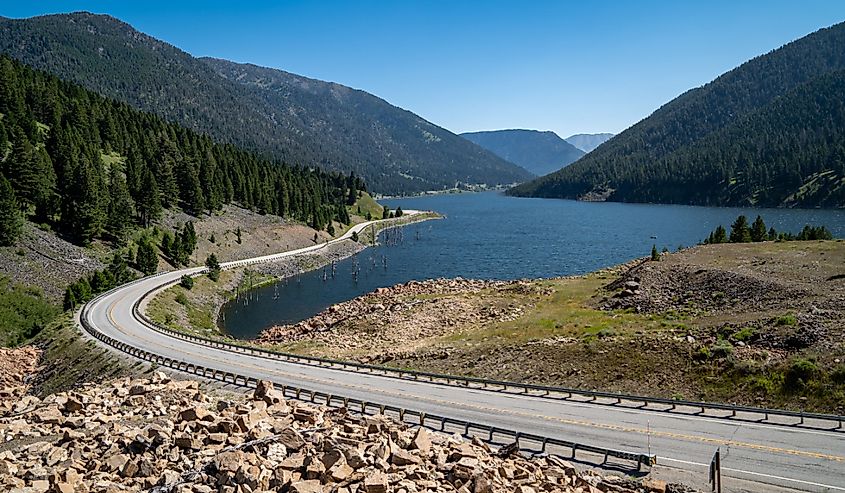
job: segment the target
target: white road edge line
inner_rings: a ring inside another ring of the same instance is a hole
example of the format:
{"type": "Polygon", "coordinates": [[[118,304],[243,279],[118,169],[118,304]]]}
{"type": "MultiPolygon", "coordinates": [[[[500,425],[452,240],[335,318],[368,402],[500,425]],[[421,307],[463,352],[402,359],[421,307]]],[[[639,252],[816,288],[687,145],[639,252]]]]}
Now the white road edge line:
{"type": "MultiPolygon", "coordinates": [[[[842,487],[807,481],[784,477],[749,471],[731,468],[727,468],[723,467],[722,470],[736,473],[745,474],[779,480],[794,483],[825,488],[838,491],[845,491],[845,487],[842,487]]],[[[667,461],[690,465],[699,466],[706,469],[710,467],[709,464],[705,464],[697,462],[683,460],[660,456],[660,462],[667,461]]]]}

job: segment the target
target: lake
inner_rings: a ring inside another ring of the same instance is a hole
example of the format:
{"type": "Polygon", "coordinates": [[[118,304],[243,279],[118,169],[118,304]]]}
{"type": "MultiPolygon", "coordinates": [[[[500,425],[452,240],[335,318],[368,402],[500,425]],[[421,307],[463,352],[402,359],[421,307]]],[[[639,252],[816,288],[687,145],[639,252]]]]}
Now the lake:
{"type": "Polygon", "coordinates": [[[320,269],[255,290],[248,306],[242,301],[233,301],[224,306],[224,330],[237,338],[251,338],[268,326],[301,321],[336,303],[348,300],[375,289],[409,281],[443,277],[458,277],[488,279],[507,279],[551,277],[584,273],[651,254],[652,245],[671,250],[700,243],[719,223],[727,228],[739,214],[745,214],[751,223],[759,213],[769,227],[782,231],[798,232],[805,224],[825,225],[838,237],[845,237],[845,210],[756,209],[586,202],[564,200],[512,198],[496,192],[426,196],[382,201],[393,208],[435,210],[446,218],[404,226],[400,232],[382,233],[381,243],[337,264],[334,277],[320,269]]]}

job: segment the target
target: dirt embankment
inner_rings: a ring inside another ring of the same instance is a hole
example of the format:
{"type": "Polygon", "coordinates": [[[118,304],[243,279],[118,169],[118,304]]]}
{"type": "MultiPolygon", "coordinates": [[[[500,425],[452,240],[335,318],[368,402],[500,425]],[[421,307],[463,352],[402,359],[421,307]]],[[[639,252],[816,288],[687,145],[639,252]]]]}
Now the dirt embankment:
{"type": "Polygon", "coordinates": [[[175,381],[158,371],[149,378],[118,380],[106,385],[88,386],[73,392],[54,394],[42,400],[29,396],[0,409],[0,488],[38,492],[78,493],[100,491],[176,491],[186,493],[209,493],[213,491],[288,491],[294,493],[387,493],[393,491],[462,491],[480,493],[506,492],[531,493],[538,491],[581,492],[615,491],[621,493],[667,491],[663,481],[642,481],[578,471],[569,463],[556,457],[527,459],[506,448],[495,450],[481,442],[410,427],[382,416],[360,417],[347,413],[345,409],[330,409],[288,401],[270,382],[260,382],[252,397],[216,396],[202,389],[196,381],[175,381]]]}
{"type": "Polygon", "coordinates": [[[334,307],[298,325],[271,328],[262,335],[261,342],[288,351],[439,372],[670,397],[808,409],[845,413],[845,241],[700,246],[664,256],[659,262],[641,260],[581,277],[501,283],[439,280],[384,289],[334,307]]]}

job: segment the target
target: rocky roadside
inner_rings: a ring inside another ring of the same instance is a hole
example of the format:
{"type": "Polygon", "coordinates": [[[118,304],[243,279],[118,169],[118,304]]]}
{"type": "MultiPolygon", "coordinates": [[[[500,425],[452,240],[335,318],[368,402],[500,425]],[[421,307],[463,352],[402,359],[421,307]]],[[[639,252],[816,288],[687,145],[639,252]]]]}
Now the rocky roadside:
{"type": "Polygon", "coordinates": [[[149,378],[117,380],[107,385],[87,385],[73,392],[54,394],[42,400],[31,396],[0,402],[0,486],[24,493],[71,493],[140,491],[146,490],[158,493],[247,493],[272,490],[295,493],[335,492],[339,493],[436,492],[457,491],[463,493],[609,492],[690,491],[680,486],[577,471],[572,465],[555,457],[526,458],[511,452],[509,446],[495,451],[482,442],[412,428],[382,416],[360,417],[341,409],[320,407],[288,401],[268,382],[261,382],[251,397],[215,396],[204,391],[196,381],[177,381],[158,371],[149,378]]]}
{"type": "Polygon", "coordinates": [[[348,356],[352,353],[360,353],[359,360],[366,361],[373,357],[385,358],[385,354],[397,351],[412,351],[432,339],[449,334],[460,327],[513,320],[520,317],[531,304],[507,301],[517,295],[524,297],[549,295],[546,289],[527,281],[474,280],[458,278],[415,281],[383,288],[348,301],[334,305],[307,320],[295,324],[272,327],[262,332],[257,340],[260,344],[271,345],[306,341],[332,347],[335,356],[348,356]],[[482,294],[489,303],[483,307],[461,297],[482,294]],[[501,299],[501,303],[493,303],[497,299],[501,299]]]}
{"type": "Polygon", "coordinates": [[[25,346],[17,348],[0,348],[0,401],[9,401],[22,396],[29,390],[32,378],[37,370],[42,351],[33,346],[25,346]]]}

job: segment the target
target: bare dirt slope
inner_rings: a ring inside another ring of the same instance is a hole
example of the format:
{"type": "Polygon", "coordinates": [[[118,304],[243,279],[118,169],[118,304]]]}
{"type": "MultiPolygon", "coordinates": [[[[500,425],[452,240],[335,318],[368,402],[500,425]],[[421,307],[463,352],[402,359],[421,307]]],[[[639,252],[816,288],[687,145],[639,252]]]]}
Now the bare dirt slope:
{"type": "Polygon", "coordinates": [[[643,260],[581,277],[501,283],[444,280],[396,286],[335,306],[301,325],[271,328],[262,335],[262,342],[284,350],[450,373],[672,397],[813,409],[842,413],[845,409],[845,241],[825,241],[700,246],[664,256],[658,263],[643,260]]]}

